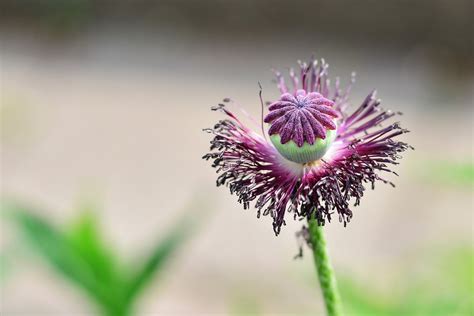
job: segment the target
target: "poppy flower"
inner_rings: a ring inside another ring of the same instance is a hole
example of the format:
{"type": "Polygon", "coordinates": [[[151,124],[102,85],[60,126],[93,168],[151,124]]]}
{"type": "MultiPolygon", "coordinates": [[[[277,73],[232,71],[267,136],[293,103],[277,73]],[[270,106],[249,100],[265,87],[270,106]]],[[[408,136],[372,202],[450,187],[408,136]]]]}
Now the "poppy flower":
{"type": "Polygon", "coordinates": [[[322,226],[336,216],[345,226],[354,215],[350,207],[359,205],[367,185],[373,189],[377,181],[394,185],[383,177],[384,173],[395,173],[390,169],[401,158],[400,154],[411,147],[395,138],[409,131],[402,128],[399,123],[385,124],[388,120],[401,113],[383,109],[373,90],[354,111],[349,111],[349,96],[354,77],[353,73],[351,84],[343,91],[338,78],[332,87],[328,73],[328,64],[323,61],[311,60],[307,63],[299,63],[299,74],[290,69],[289,86],[280,72],[276,72],[276,80],[281,96],[264,110],[262,101],[262,134],[246,126],[230,108],[228,99],[212,109],[221,111],[227,116],[212,127],[204,130],[213,135],[209,152],[203,158],[211,161],[218,174],[217,186],[226,185],[246,210],[253,202],[257,210],[257,216],[270,215],[273,219],[273,231],[278,235],[288,213],[293,213],[294,219],[315,218],[322,226]],[[268,132],[263,127],[264,123],[268,124],[268,132]]]}

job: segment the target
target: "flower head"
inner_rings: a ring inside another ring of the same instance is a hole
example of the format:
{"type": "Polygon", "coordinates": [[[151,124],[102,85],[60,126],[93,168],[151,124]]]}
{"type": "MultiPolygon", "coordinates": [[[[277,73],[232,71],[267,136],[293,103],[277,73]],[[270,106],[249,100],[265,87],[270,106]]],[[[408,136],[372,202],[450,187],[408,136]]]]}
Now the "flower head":
{"type": "Polygon", "coordinates": [[[300,62],[300,73],[298,77],[291,69],[290,74],[292,88],[288,86],[280,73],[276,72],[277,82],[281,95],[278,100],[270,104],[263,120],[270,125],[268,131],[271,142],[246,126],[223,103],[212,109],[223,111],[228,117],[206,131],[213,134],[210,150],[203,158],[212,160],[218,174],[217,186],[227,185],[232,193],[238,195],[238,200],[247,210],[253,200],[257,209],[257,216],[270,214],[273,219],[273,227],[276,234],[280,232],[287,212],[293,212],[295,218],[315,216],[322,225],[337,213],[340,222],[347,224],[353,215],[349,204],[358,205],[365,189],[364,185],[370,183],[372,189],[376,181],[393,184],[381,177],[381,173],[390,171],[390,165],[396,165],[401,153],[411,147],[404,142],[396,141],[395,137],[407,132],[397,122],[382,128],[381,124],[398,113],[380,108],[380,100],[375,99],[375,91],[369,94],[358,108],[352,114],[347,111],[349,93],[355,76],[346,91],[340,88],[339,79],[332,88],[328,76],[328,65],[323,61],[311,60],[308,64],[300,62]]]}

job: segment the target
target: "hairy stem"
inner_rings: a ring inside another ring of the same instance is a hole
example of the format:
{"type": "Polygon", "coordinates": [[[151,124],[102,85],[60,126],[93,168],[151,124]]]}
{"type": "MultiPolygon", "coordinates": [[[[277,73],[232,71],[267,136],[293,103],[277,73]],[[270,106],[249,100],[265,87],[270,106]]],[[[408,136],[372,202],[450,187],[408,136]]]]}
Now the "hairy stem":
{"type": "Polygon", "coordinates": [[[309,227],[309,236],[310,246],[313,251],[314,260],[326,308],[327,314],[329,316],[338,316],[342,315],[342,309],[340,297],[337,286],[334,272],[331,266],[324,236],[323,227],[318,224],[317,220],[313,219],[308,221],[309,227]]]}

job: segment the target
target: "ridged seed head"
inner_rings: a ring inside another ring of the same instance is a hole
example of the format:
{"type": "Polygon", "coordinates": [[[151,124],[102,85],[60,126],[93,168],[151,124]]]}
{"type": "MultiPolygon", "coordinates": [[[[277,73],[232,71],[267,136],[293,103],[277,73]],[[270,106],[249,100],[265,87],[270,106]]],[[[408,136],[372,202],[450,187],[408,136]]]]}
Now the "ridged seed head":
{"type": "Polygon", "coordinates": [[[269,133],[272,142],[276,148],[283,156],[289,160],[300,163],[307,163],[321,158],[326,152],[335,137],[336,124],[335,120],[340,114],[332,108],[334,102],[324,97],[320,93],[314,92],[307,93],[305,90],[300,89],[293,95],[289,93],[284,93],[279,100],[273,103],[269,107],[269,112],[264,119],[265,122],[270,124],[269,133]]]}

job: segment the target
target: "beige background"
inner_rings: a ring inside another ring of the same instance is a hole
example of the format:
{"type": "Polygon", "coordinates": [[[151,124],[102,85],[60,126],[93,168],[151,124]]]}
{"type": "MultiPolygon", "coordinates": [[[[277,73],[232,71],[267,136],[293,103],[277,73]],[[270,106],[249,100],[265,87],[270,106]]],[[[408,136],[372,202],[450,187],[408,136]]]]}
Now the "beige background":
{"type": "MultiPolygon", "coordinates": [[[[413,131],[402,138],[415,146],[417,151],[405,153],[394,188],[380,184],[375,191],[368,191],[349,226],[344,228],[336,222],[327,227],[330,250],[339,274],[351,274],[385,290],[406,265],[425,266],[421,254],[446,245],[464,245],[472,242],[472,192],[470,188],[443,182],[432,175],[436,170],[426,168],[427,162],[470,161],[472,154],[472,77],[445,70],[427,57],[423,44],[415,45],[401,53],[366,45],[319,39],[303,41],[289,37],[251,38],[200,37],[171,31],[159,33],[105,28],[81,34],[65,41],[34,36],[8,29],[1,33],[1,94],[4,117],[2,123],[1,182],[3,196],[17,197],[37,205],[58,223],[69,221],[76,214],[73,207],[81,196],[97,195],[104,207],[100,217],[109,241],[125,256],[132,260],[144,250],[186,211],[192,216],[202,216],[198,209],[186,208],[193,195],[204,199],[212,211],[201,230],[174,261],[161,285],[151,288],[139,304],[143,314],[184,315],[227,314],[239,299],[257,300],[267,314],[306,314],[322,310],[317,287],[311,285],[313,276],[310,256],[294,261],[298,246],[294,234],[302,225],[291,220],[278,238],[273,235],[270,218],[256,219],[254,208],[245,212],[225,188],[215,188],[215,171],[200,157],[207,151],[209,136],[200,130],[211,125],[221,117],[208,109],[226,97],[231,97],[251,113],[258,116],[259,106],[257,81],[262,82],[265,99],[278,97],[269,68],[284,69],[314,52],[329,61],[331,75],[340,75],[346,82],[353,69],[359,74],[351,100],[356,105],[373,87],[377,89],[385,107],[403,111],[403,125],[413,131]]],[[[2,315],[78,315],[91,313],[84,297],[59,280],[42,263],[18,260],[2,286],[2,315]]],[[[2,226],[2,248],[15,247],[13,233],[6,224],[2,226]]]]}

